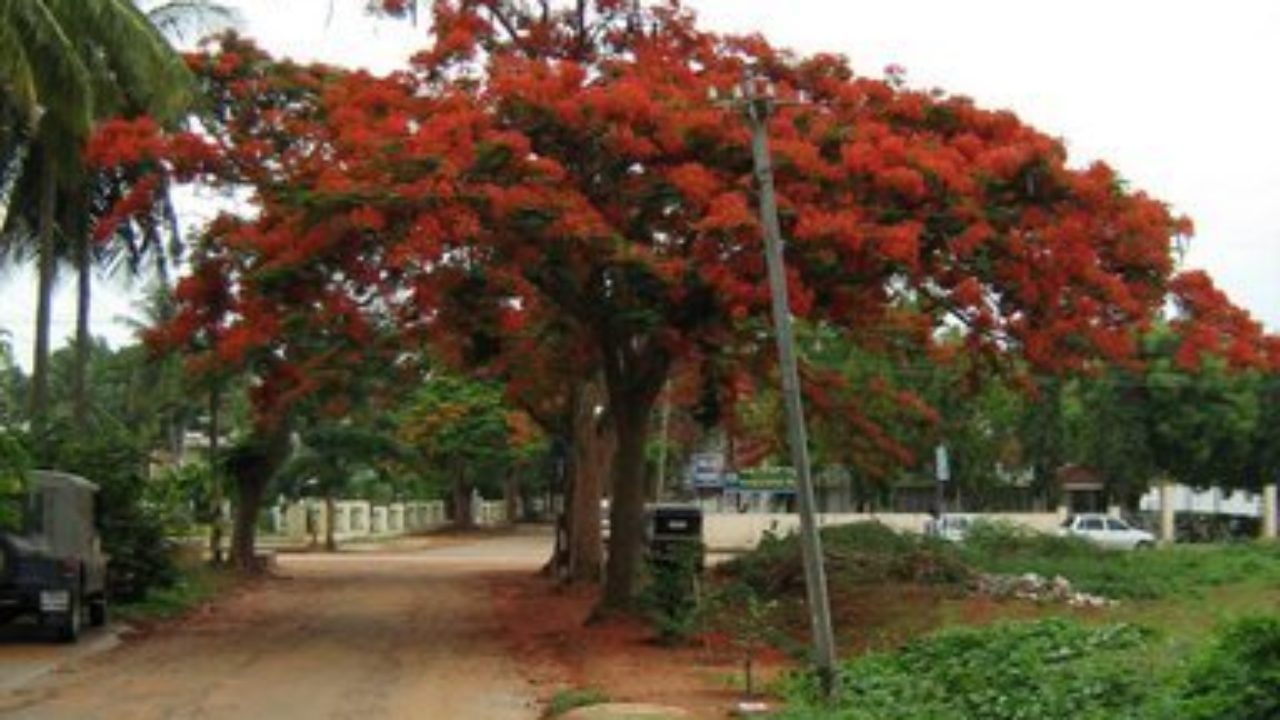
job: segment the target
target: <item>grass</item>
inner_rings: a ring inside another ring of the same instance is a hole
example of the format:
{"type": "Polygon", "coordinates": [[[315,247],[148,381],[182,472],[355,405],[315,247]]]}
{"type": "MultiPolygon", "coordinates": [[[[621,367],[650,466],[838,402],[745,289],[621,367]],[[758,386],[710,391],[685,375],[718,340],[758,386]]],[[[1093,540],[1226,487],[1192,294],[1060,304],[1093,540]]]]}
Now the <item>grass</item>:
{"type": "Polygon", "coordinates": [[[185,562],[179,565],[178,579],[169,587],[150,589],[143,600],[113,607],[112,611],[115,617],[128,621],[160,620],[179,616],[199,605],[212,599],[233,585],[236,579],[235,574],[229,571],[212,568],[206,564],[197,562],[185,562]]]}
{"type": "MultiPolygon", "coordinates": [[[[1280,545],[1256,543],[1180,546],[1135,552],[1106,551],[1078,540],[1039,535],[1000,525],[978,527],[967,542],[957,545],[895,532],[875,523],[824,529],[828,578],[841,648],[845,650],[846,702],[833,708],[818,704],[812,678],[800,676],[786,686],[791,718],[831,717],[870,720],[905,718],[1188,718],[1233,717],[1272,720],[1274,689],[1280,681],[1280,545]],[[975,597],[968,591],[978,573],[1062,575],[1076,588],[1122,601],[1109,609],[1076,610],[1063,603],[1014,601],[975,597]],[[1245,636],[1260,638],[1248,660],[1232,658],[1245,636]],[[1262,714],[1246,709],[1224,710],[1235,698],[1251,698],[1262,714]],[[1197,676],[1220,678],[1196,684],[1197,676]]],[[[740,585],[791,608],[789,627],[796,639],[807,636],[802,567],[795,538],[768,539],[758,550],[724,565],[719,582],[740,585]]]]}
{"type": "MultiPolygon", "coordinates": [[[[896,531],[871,521],[823,529],[823,540],[829,580],[834,592],[893,582],[965,587],[977,573],[1062,575],[1077,589],[1115,599],[1146,600],[1180,597],[1204,597],[1215,588],[1241,584],[1280,585],[1280,544],[1242,543],[1223,545],[1187,545],[1133,552],[1106,551],[1082,540],[1038,534],[999,523],[978,524],[966,542],[957,545],[896,531]]],[[[803,588],[803,569],[798,543],[791,537],[766,539],[757,550],[725,564],[724,574],[766,596],[790,597],[803,588]]]]}
{"type": "Polygon", "coordinates": [[[978,526],[957,550],[963,562],[981,571],[1005,574],[1035,573],[1048,577],[1060,575],[1070,580],[1076,589],[1117,599],[1154,599],[1191,596],[1200,597],[1213,588],[1244,583],[1280,584],[1280,545],[1259,543],[1241,543],[1222,545],[1181,545],[1144,551],[1126,552],[1102,550],[1082,540],[1035,534],[1011,526],[992,523],[978,526]]]}
{"type": "Polygon", "coordinates": [[[610,701],[609,696],[603,691],[597,688],[571,688],[557,691],[549,702],[546,712],[546,717],[554,718],[563,715],[576,708],[606,703],[610,701]]]}
{"type": "Polygon", "coordinates": [[[843,664],[840,698],[834,709],[813,703],[817,695],[809,677],[797,677],[786,692],[796,701],[789,716],[894,720],[912,718],[981,718],[993,720],[1047,720],[1053,718],[1085,718],[1122,717],[1125,710],[1144,698],[1147,677],[1135,659],[1148,640],[1149,632],[1131,625],[1117,624],[1104,627],[1091,627],[1061,619],[1050,619],[1027,623],[1013,623],[984,628],[954,628],[910,643],[896,651],[866,655],[843,664]]]}
{"type": "Polygon", "coordinates": [[[918,718],[1002,720],[1112,719],[1149,720],[1176,718],[1183,720],[1276,720],[1280,711],[1280,616],[1246,617],[1218,630],[1213,638],[1177,664],[1153,664],[1153,658],[1163,650],[1159,632],[1126,623],[1099,625],[1059,618],[975,628],[953,628],[911,642],[894,651],[868,654],[845,662],[841,669],[839,694],[833,703],[823,702],[811,675],[793,675],[784,691],[791,703],[782,717],[803,720],[811,718],[844,718],[848,720],[914,720],[918,718]]]}

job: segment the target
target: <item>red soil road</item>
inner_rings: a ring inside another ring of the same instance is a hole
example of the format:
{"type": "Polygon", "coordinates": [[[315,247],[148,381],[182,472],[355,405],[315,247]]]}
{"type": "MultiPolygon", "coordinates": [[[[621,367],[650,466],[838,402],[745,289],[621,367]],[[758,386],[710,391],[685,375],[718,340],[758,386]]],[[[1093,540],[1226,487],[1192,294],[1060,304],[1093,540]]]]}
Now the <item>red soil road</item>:
{"type": "MultiPolygon", "coordinates": [[[[271,719],[278,720],[438,718],[521,719],[538,717],[537,699],[502,638],[493,613],[490,579],[495,571],[533,573],[548,554],[548,535],[527,533],[463,543],[423,541],[336,555],[281,555],[279,578],[267,580],[180,622],[93,657],[83,658],[20,688],[0,692],[0,716],[21,720],[271,719]]],[[[8,648],[0,647],[0,672],[4,671],[3,657],[8,648]]]]}

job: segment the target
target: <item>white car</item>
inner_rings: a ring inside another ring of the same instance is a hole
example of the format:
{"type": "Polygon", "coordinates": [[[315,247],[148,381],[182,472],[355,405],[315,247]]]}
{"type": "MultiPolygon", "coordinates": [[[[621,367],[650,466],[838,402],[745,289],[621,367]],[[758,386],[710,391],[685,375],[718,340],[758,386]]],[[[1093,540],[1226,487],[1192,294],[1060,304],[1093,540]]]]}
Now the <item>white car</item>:
{"type": "Polygon", "coordinates": [[[976,516],[965,514],[946,514],[938,518],[932,518],[927,521],[925,531],[926,535],[937,537],[950,542],[962,542],[966,537],[971,527],[980,518],[976,516]]]}
{"type": "Polygon", "coordinates": [[[1101,513],[1087,513],[1069,516],[1059,528],[1059,535],[1084,538],[1104,548],[1124,550],[1144,549],[1154,547],[1155,537],[1152,533],[1132,527],[1124,521],[1101,513]]]}

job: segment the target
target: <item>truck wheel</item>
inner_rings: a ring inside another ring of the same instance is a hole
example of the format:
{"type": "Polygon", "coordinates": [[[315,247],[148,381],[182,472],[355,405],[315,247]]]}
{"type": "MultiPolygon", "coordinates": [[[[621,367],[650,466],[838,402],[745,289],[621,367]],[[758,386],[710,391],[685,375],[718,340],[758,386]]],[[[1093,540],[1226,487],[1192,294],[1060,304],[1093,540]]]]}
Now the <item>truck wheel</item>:
{"type": "Polygon", "coordinates": [[[90,600],[89,607],[89,617],[90,625],[94,627],[102,627],[107,623],[108,617],[108,606],[105,594],[97,596],[90,600]]]}
{"type": "Polygon", "coordinates": [[[58,640],[65,643],[73,643],[78,640],[81,628],[83,610],[81,606],[80,596],[78,590],[71,590],[69,596],[67,612],[59,615],[56,627],[58,640]]]}

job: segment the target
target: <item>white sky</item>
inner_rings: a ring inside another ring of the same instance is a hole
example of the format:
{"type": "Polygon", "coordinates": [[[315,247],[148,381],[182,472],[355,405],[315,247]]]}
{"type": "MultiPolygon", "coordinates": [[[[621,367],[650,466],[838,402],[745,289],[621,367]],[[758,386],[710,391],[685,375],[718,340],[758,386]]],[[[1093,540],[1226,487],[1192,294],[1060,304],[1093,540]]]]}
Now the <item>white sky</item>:
{"type": "MultiPolygon", "coordinates": [[[[1040,130],[1064,139],[1076,163],[1104,158],[1134,184],[1194,218],[1198,231],[1186,260],[1187,266],[1205,268],[1228,293],[1274,331],[1280,330],[1280,103],[1275,90],[1280,59],[1280,3],[1275,0],[1086,0],[1029,2],[1025,0],[899,0],[873,3],[827,0],[685,0],[713,30],[763,32],[773,43],[806,52],[833,51],[848,54],[857,72],[878,77],[890,62],[907,67],[909,84],[971,96],[983,107],[1011,109],[1040,130]]],[[[248,23],[246,30],[272,51],[301,59],[365,65],[379,72],[395,68],[419,45],[425,29],[402,22],[373,20],[362,13],[363,0],[238,0],[248,23]]],[[[29,271],[0,276],[0,327],[9,332],[20,361],[29,368],[35,292],[29,271]]],[[[101,285],[94,303],[95,332],[117,342],[128,342],[128,331],[112,318],[129,313],[136,290],[101,285]]],[[[74,332],[74,287],[67,281],[56,299],[54,332],[55,346],[74,332]]]]}

